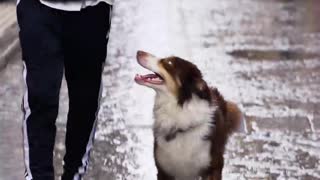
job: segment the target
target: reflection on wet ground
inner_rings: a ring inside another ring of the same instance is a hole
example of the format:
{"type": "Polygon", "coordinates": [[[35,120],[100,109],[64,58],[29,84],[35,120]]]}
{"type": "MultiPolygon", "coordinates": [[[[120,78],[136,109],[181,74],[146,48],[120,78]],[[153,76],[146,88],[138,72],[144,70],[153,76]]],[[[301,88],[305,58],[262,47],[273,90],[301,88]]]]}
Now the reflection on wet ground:
{"type": "MultiPolygon", "coordinates": [[[[218,87],[227,98],[239,103],[245,114],[247,134],[234,134],[228,145],[224,173],[225,179],[302,179],[306,180],[320,179],[320,93],[320,54],[320,24],[317,20],[320,14],[320,6],[316,6],[316,0],[283,0],[279,1],[249,0],[232,1],[204,0],[200,1],[180,0],[174,1],[138,0],[116,2],[109,48],[108,57],[104,73],[104,89],[95,146],[92,155],[89,172],[85,179],[92,180],[133,180],[137,179],[148,180],[155,179],[156,172],[153,160],[152,116],[153,92],[133,83],[134,74],[146,71],[136,64],[135,54],[138,49],[144,49],[160,56],[177,55],[190,60],[199,66],[209,84],[218,87]]],[[[13,131],[19,132],[19,119],[16,107],[20,100],[19,92],[23,88],[16,82],[20,82],[20,65],[18,61],[8,66],[6,71],[9,75],[0,74],[0,119],[0,147],[5,151],[0,153],[0,159],[8,161],[7,166],[0,165],[0,175],[10,172],[14,172],[22,166],[20,162],[15,166],[16,160],[7,157],[8,147],[18,149],[14,156],[18,158],[21,152],[17,143],[13,143],[9,137],[14,137],[15,142],[20,138],[13,131]]],[[[67,92],[64,84],[62,89],[60,115],[58,119],[58,132],[55,153],[57,178],[61,171],[61,161],[64,150],[64,128],[67,110],[67,92]]]]}
{"type": "Polygon", "coordinates": [[[311,59],[319,57],[319,54],[308,53],[299,51],[287,50],[253,50],[255,49],[249,50],[251,49],[248,49],[244,50],[234,50],[234,51],[227,53],[237,58],[244,58],[248,60],[271,60],[275,61],[284,60],[296,60],[307,59],[311,59]]]}

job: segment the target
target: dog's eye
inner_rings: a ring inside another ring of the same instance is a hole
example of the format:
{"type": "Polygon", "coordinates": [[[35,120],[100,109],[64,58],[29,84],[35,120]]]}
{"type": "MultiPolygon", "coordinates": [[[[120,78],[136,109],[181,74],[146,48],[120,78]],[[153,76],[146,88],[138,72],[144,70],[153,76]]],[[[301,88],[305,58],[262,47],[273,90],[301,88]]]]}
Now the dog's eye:
{"type": "Polygon", "coordinates": [[[169,61],[167,63],[172,66],[173,64],[171,60],[167,60],[169,61]]]}

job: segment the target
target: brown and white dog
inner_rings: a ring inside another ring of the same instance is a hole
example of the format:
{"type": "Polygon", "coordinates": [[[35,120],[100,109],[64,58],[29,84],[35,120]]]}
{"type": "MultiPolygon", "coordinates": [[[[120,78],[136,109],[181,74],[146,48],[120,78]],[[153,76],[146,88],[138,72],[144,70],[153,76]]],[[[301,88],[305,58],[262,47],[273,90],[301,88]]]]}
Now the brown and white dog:
{"type": "Polygon", "coordinates": [[[225,100],[217,89],[208,87],[207,83],[203,79],[200,70],[192,63],[178,57],[158,58],[153,55],[142,51],[137,51],[137,58],[139,65],[155,73],[146,75],[136,75],[135,80],[138,84],[153,88],[156,92],[154,111],[155,122],[153,127],[155,140],[154,151],[155,160],[158,171],[158,180],[196,180],[200,178],[204,180],[221,180],[224,163],[224,159],[223,154],[228,137],[240,124],[242,115],[238,107],[233,103],[225,100]]]}

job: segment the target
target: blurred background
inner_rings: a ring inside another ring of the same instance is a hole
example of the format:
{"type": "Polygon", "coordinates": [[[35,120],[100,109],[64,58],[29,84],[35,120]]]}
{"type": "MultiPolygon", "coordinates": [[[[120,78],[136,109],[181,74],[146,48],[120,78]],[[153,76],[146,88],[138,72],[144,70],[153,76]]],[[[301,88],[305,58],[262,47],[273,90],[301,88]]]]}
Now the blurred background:
{"type": "MultiPolygon", "coordinates": [[[[320,179],[320,29],[320,8],[318,0],[200,0],[116,0],[113,17],[105,69],[103,74],[104,88],[94,149],[91,155],[91,163],[85,180],[155,180],[156,171],[153,158],[152,111],[154,91],[137,85],[133,82],[134,74],[145,72],[135,61],[136,50],[141,49],[159,56],[176,55],[194,62],[202,71],[208,83],[218,88],[227,99],[237,102],[245,114],[246,132],[234,134],[227,145],[225,168],[223,172],[225,179],[274,180],[313,180],[320,179]]],[[[22,68],[14,1],[0,1],[0,180],[22,180],[24,171],[22,153],[22,115],[20,105],[24,88],[22,78],[22,68]]],[[[65,82],[63,82],[60,101],[60,113],[57,122],[58,130],[54,155],[57,179],[62,171],[62,159],[64,152],[64,137],[68,100],[65,82]]]]}

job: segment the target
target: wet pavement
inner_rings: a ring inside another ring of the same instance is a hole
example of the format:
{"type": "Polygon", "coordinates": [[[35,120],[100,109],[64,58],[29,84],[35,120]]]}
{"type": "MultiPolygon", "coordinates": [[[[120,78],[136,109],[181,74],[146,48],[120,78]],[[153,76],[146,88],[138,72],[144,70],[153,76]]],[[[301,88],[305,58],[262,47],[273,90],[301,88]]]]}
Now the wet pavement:
{"type": "MultiPolygon", "coordinates": [[[[153,159],[152,117],[153,91],[134,84],[133,78],[136,73],[146,72],[135,62],[135,53],[139,49],[151,52],[159,56],[176,55],[193,61],[202,71],[209,84],[218,87],[225,97],[238,103],[245,114],[247,132],[234,134],[227,145],[224,179],[277,180],[287,179],[308,180],[320,179],[320,51],[320,24],[317,19],[320,14],[320,7],[315,5],[317,1],[305,0],[241,0],[235,1],[204,0],[200,2],[188,0],[164,1],[148,0],[137,0],[135,1],[118,1],[115,6],[106,65],[103,76],[104,88],[94,149],[92,153],[90,167],[85,180],[154,180],[156,172],[153,159]]],[[[20,102],[23,89],[21,77],[21,64],[19,52],[10,56],[9,64],[0,71],[0,179],[20,180],[23,172],[21,144],[21,121],[20,102]]],[[[64,130],[68,103],[66,86],[63,84],[59,117],[57,121],[58,131],[55,152],[55,162],[57,178],[61,173],[61,167],[64,150],[64,130]]],[[[15,37],[14,33],[7,31],[6,36],[15,37]]],[[[0,12],[4,5],[0,4],[0,12]]]]}

